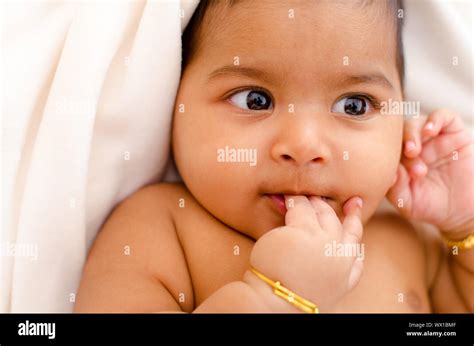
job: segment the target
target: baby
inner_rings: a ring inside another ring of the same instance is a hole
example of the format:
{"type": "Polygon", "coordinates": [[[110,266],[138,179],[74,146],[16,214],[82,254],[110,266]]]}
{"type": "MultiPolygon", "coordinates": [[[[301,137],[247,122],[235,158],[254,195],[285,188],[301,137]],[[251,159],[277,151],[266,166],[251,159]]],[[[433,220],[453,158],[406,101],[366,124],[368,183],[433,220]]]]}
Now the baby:
{"type": "Polygon", "coordinates": [[[404,120],[403,114],[384,110],[385,104],[403,102],[403,57],[400,26],[403,12],[398,1],[271,1],[224,0],[201,2],[184,34],[183,72],[175,106],[172,139],[173,155],[183,183],[153,185],[140,189],[116,208],[99,233],[89,255],[75,305],[76,312],[470,312],[474,305],[474,257],[471,242],[474,231],[473,140],[457,115],[442,109],[417,120],[404,120]],[[407,219],[425,222],[437,227],[441,232],[429,233],[416,231],[407,219]],[[386,196],[400,213],[376,211],[386,196]],[[273,293],[277,281],[285,288],[273,293]]]}

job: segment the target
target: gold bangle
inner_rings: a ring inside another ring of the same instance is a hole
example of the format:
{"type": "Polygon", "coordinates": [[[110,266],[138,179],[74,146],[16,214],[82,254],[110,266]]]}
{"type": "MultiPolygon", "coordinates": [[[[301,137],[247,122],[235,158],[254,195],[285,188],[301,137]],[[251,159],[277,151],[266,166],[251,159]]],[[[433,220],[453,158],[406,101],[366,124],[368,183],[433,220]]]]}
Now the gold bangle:
{"type": "Polygon", "coordinates": [[[319,310],[315,304],[299,296],[285,287],[281,285],[279,281],[275,282],[265,276],[252,267],[249,268],[255,275],[268,284],[274,288],[273,292],[278,296],[292,304],[297,307],[301,310],[308,313],[319,313],[319,310]]]}
{"type": "Polygon", "coordinates": [[[474,234],[468,235],[465,239],[458,241],[451,240],[443,237],[447,245],[451,247],[457,247],[457,248],[462,250],[467,249],[472,249],[474,246],[474,234]]]}

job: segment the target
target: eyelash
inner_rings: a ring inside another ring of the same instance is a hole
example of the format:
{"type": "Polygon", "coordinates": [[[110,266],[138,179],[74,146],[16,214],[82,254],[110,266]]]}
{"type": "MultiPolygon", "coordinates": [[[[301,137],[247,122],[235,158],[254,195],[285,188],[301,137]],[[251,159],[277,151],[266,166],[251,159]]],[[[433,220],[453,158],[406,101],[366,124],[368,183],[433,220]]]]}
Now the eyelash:
{"type": "MultiPolygon", "coordinates": [[[[269,96],[272,103],[273,107],[275,107],[275,103],[274,99],[272,95],[269,91],[264,88],[258,86],[254,86],[250,85],[250,86],[241,87],[231,90],[224,95],[221,99],[229,101],[229,98],[240,92],[245,91],[260,91],[265,93],[269,96]]],[[[382,107],[380,101],[375,97],[369,94],[363,93],[348,93],[340,96],[335,102],[337,102],[344,98],[349,97],[359,97],[366,98],[374,109],[375,110],[380,110],[382,107]]],[[[355,117],[346,116],[351,118],[356,119],[355,117]]],[[[249,111],[254,113],[259,111],[249,111]]],[[[360,118],[366,118],[366,116],[360,118]]]]}
{"type": "Polygon", "coordinates": [[[339,97],[337,100],[338,101],[346,97],[355,97],[353,96],[359,97],[366,98],[376,110],[380,110],[382,106],[381,105],[377,98],[369,94],[361,93],[348,93],[350,94],[345,94],[339,97]]]}
{"type": "MultiPolygon", "coordinates": [[[[382,107],[381,102],[375,97],[369,94],[361,93],[349,93],[347,94],[341,95],[335,102],[335,103],[345,98],[358,97],[366,99],[369,103],[372,108],[373,106],[373,111],[379,111],[382,107]]],[[[356,117],[348,115],[343,114],[344,117],[349,118],[356,121],[362,121],[367,119],[371,117],[370,113],[369,113],[362,116],[356,117]]],[[[339,114],[341,113],[336,113],[339,114]]]]}
{"type": "Polygon", "coordinates": [[[244,86],[246,87],[241,87],[233,89],[226,93],[222,98],[223,100],[227,100],[231,97],[240,92],[245,91],[259,91],[263,92],[269,96],[271,101],[273,105],[275,104],[274,99],[272,95],[269,91],[264,88],[257,86],[244,86]]]}

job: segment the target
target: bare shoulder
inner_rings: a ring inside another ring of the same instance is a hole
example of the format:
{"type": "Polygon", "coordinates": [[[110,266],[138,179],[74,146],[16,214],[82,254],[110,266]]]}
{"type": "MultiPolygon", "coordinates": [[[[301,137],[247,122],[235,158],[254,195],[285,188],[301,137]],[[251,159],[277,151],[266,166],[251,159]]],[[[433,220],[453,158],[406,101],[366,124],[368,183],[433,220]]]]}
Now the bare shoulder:
{"type": "Polygon", "coordinates": [[[156,184],[142,188],[127,198],[115,208],[99,232],[89,254],[84,270],[74,311],[87,312],[106,311],[104,312],[129,312],[192,311],[194,306],[192,286],[185,257],[178,238],[171,212],[177,196],[187,193],[185,188],[180,184],[156,184]]]}
{"type": "Polygon", "coordinates": [[[375,237],[384,243],[397,245],[393,243],[403,243],[404,246],[409,246],[412,248],[419,250],[422,246],[420,235],[416,230],[412,223],[395,213],[390,211],[386,211],[382,212],[377,212],[369,221],[365,226],[365,232],[369,232],[371,237],[375,237]]]}
{"type": "Polygon", "coordinates": [[[402,259],[404,265],[409,266],[413,269],[420,270],[427,288],[431,286],[435,277],[441,255],[439,243],[439,238],[435,230],[419,223],[409,221],[396,213],[391,211],[383,211],[375,214],[366,226],[364,232],[375,244],[379,244],[378,248],[382,251],[387,252],[402,259]]]}

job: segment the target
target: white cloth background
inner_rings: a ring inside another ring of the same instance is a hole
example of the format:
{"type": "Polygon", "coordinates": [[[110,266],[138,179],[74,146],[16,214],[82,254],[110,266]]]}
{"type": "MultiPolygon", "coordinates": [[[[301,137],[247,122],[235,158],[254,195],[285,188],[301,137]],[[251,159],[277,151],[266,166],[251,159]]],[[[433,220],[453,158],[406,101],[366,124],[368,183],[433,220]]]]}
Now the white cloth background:
{"type": "MultiPolygon", "coordinates": [[[[68,312],[72,310],[71,294],[76,292],[87,251],[102,223],[112,208],[125,197],[145,184],[162,179],[169,163],[169,140],[172,109],[179,81],[181,48],[180,35],[199,0],[164,0],[160,1],[68,2],[64,1],[26,2],[3,3],[2,44],[2,215],[0,266],[0,312],[68,312]],[[36,245],[36,261],[33,254],[12,256],[8,249],[36,245]]],[[[459,111],[471,127],[473,111],[473,88],[472,3],[468,1],[427,1],[411,0],[406,2],[405,44],[407,65],[407,98],[421,101],[424,112],[443,106],[459,111]],[[459,65],[452,65],[452,56],[458,56],[459,65]]]]}
{"type": "Polygon", "coordinates": [[[198,1],[99,2],[28,2],[3,3],[3,95],[2,244],[37,245],[37,260],[24,256],[2,256],[0,264],[0,311],[23,312],[66,312],[72,309],[71,295],[76,292],[87,250],[105,217],[118,202],[141,186],[162,177],[168,158],[171,115],[180,75],[181,47],[180,36],[198,1]]]}

